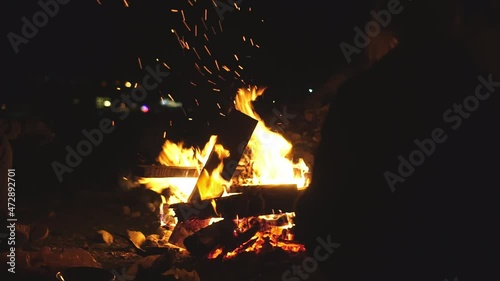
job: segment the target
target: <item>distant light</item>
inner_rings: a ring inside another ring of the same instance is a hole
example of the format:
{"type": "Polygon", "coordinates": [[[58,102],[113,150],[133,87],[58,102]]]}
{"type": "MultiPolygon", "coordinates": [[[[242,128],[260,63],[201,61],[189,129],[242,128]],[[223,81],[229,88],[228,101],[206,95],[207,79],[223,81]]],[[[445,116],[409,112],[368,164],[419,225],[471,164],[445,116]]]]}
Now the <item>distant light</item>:
{"type": "Polygon", "coordinates": [[[119,87],[115,88],[119,91],[122,89],[119,87]]]}
{"type": "Polygon", "coordinates": [[[194,119],[192,118],[188,118],[189,121],[192,121],[194,119]]]}
{"type": "Polygon", "coordinates": [[[97,108],[110,107],[111,105],[111,101],[109,97],[96,97],[96,106],[97,108]]]}
{"type": "Polygon", "coordinates": [[[182,103],[173,101],[168,99],[161,99],[160,102],[161,105],[164,106],[174,108],[178,108],[182,107],[182,103]]]}
{"type": "Polygon", "coordinates": [[[126,81],[125,83],[125,87],[128,88],[130,88],[132,86],[131,82],[126,81]]]}
{"type": "Polygon", "coordinates": [[[150,110],[149,109],[146,105],[142,105],[144,106],[141,106],[141,111],[145,113],[146,113],[150,110]]]}
{"type": "Polygon", "coordinates": [[[275,101],[275,100],[273,100],[272,102],[274,105],[275,101]]]}
{"type": "Polygon", "coordinates": [[[309,91],[311,94],[313,91],[313,89],[310,88],[309,91]]]}

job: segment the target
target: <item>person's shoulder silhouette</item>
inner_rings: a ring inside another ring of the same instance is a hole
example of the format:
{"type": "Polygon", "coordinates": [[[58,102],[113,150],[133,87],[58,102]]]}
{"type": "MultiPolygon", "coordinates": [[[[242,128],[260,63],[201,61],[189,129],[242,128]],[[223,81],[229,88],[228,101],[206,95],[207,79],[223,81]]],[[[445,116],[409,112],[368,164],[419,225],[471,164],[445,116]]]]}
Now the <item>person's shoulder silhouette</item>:
{"type": "Polygon", "coordinates": [[[485,247],[493,241],[492,228],[482,224],[488,219],[498,219],[500,214],[491,198],[498,198],[498,192],[490,187],[500,184],[491,170],[498,166],[492,159],[500,155],[495,141],[499,140],[498,133],[493,133],[498,99],[493,97],[495,85],[499,86],[488,73],[482,73],[460,42],[429,30],[425,35],[401,41],[400,45],[366,72],[348,81],[340,88],[323,128],[321,144],[316,155],[311,185],[299,203],[297,211],[297,226],[309,249],[315,249],[316,238],[331,235],[333,241],[341,244],[332,257],[320,265],[332,280],[362,280],[382,278],[386,280],[402,280],[409,275],[427,280],[444,280],[445,274],[459,274],[472,278],[473,272],[483,268],[476,276],[485,276],[493,268],[485,268],[492,259],[485,247]],[[467,237],[476,239],[481,247],[458,246],[467,237]]]}

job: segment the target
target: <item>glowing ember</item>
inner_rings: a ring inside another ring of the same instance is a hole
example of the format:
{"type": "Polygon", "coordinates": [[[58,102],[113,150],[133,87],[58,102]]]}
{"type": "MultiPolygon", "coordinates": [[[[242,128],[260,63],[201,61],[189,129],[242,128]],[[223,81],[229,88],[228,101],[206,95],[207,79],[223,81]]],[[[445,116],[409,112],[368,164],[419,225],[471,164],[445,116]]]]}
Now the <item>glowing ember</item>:
{"type": "Polygon", "coordinates": [[[286,213],[284,214],[260,216],[257,218],[253,218],[238,220],[234,221],[237,223],[238,227],[235,235],[246,232],[252,224],[252,220],[258,220],[260,227],[259,231],[254,236],[234,250],[227,251],[223,248],[218,248],[211,252],[208,256],[209,259],[215,259],[222,256],[223,261],[233,258],[239,254],[245,252],[253,252],[258,253],[280,249],[285,252],[294,253],[305,252],[305,246],[301,244],[293,242],[293,235],[291,232],[293,225],[292,220],[295,215],[294,213],[286,213]]]}

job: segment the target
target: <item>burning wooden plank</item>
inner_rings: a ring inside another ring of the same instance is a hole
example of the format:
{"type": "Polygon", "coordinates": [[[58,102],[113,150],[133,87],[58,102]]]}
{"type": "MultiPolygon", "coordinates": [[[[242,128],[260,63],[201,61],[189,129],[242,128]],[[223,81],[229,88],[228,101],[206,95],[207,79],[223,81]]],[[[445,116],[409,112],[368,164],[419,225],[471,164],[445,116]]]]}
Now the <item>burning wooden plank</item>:
{"type": "Polygon", "coordinates": [[[154,165],[138,165],[135,169],[135,175],[139,177],[150,178],[156,178],[179,177],[199,177],[199,171],[201,167],[186,167],[176,166],[154,165]]]}
{"type": "Polygon", "coordinates": [[[220,197],[225,189],[221,186],[214,190],[209,191],[207,186],[209,179],[206,177],[212,177],[214,172],[219,172],[222,179],[229,182],[233,175],[247,145],[258,123],[258,121],[239,111],[233,109],[227,116],[225,120],[224,128],[218,136],[214,148],[220,145],[229,152],[229,157],[223,159],[223,167],[222,171],[217,171],[221,161],[220,157],[215,149],[213,149],[201,173],[197,183],[190,196],[188,202],[198,201],[207,199],[220,197]]]}

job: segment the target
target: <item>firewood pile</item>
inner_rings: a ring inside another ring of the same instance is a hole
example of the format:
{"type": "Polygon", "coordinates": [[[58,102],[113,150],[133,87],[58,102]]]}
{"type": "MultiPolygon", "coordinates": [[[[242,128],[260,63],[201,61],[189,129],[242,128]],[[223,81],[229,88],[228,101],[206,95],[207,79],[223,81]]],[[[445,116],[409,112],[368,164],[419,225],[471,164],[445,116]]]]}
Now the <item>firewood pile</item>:
{"type": "MultiPolygon", "coordinates": [[[[253,273],[265,271],[263,267],[279,268],[279,265],[290,266],[295,260],[305,258],[305,247],[294,238],[294,207],[304,190],[297,184],[286,183],[276,184],[250,184],[239,179],[251,178],[257,174],[252,169],[252,158],[248,157],[249,150],[247,146],[257,126],[257,120],[234,110],[227,118],[227,130],[222,130],[203,167],[173,167],[159,166],[151,167],[143,166],[139,168],[137,173],[145,177],[159,178],[166,177],[189,177],[197,180],[193,190],[186,200],[170,203],[168,196],[159,209],[159,217],[165,230],[161,233],[155,233],[152,244],[152,235],[144,235],[129,239],[137,241],[133,244],[145,256],[161,253],[157,260],[165,259],[182,271],[191,265],[200,273],[205,270],[213,271],[215,267],[231,273],[216,280],[247,280],[245,275],[236,274],[232,271],[237,267],[241,273],[251,269],[253,273]],[[214,172],[218,172],[229,185],[224,185],[207,181],[214,172]],[[218,144],[228,151],[224,160],[216,149],[218,144]],[[250,260],[253,266],[247,266],[250,260]],[[240,267],[244,263],[248,268],[240,267]],[[219,170],[222,161],[223,169],[219,170]],[[175,256],[175,263],[171,255],[175,256]]],[[[314,160],[313,156],[320,140],[320,131],[326,110],[314,112],[307,112],[282,128],[271,128],[278,132],[294,146],[292,152],[294,160],[302,158],[308,167],[312,167],[314,160]]],[[[150,278],[151,269],[142,272],[146,278],[150,278]]],[[[136,276],[142,276],[140,270],[136,276]]],[[[250,280],[254,280],[258,276],[253,276],[250,280]]]]}

